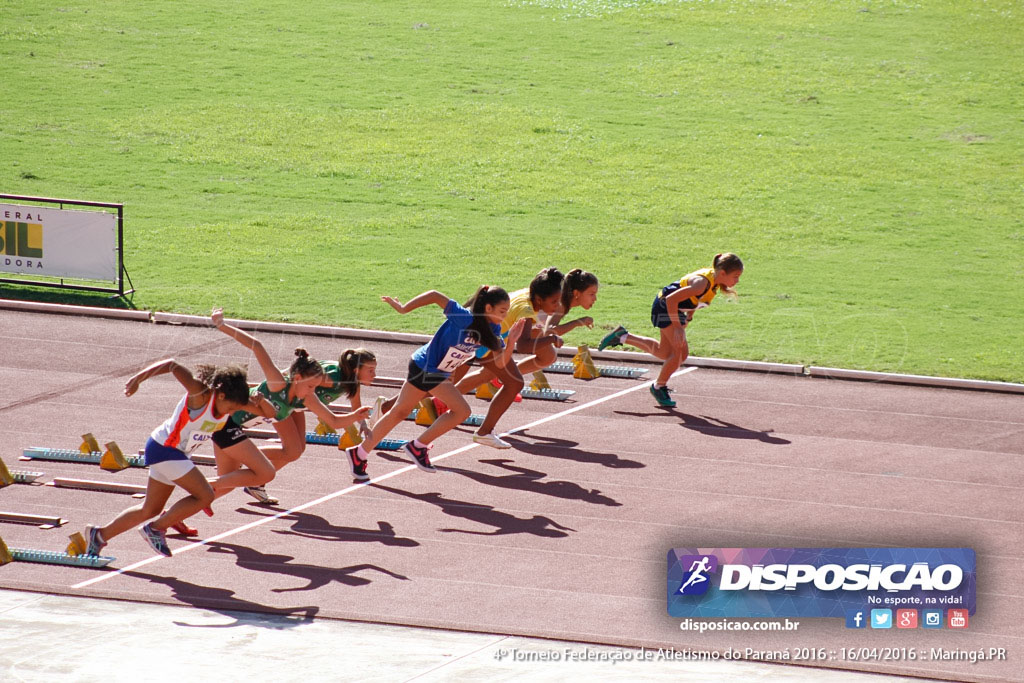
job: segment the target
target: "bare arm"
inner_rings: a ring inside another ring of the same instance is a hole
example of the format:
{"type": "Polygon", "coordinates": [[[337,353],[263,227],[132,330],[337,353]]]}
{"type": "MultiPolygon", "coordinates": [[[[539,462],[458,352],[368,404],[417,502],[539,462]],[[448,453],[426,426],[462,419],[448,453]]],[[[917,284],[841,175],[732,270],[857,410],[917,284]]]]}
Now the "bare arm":
{"type": "Polygon", "coordinates": [[[381,299],[401,314],[406,314],[418,308],[432,304],[437,304],[443,311],[450,299],[445,295],[438,291],[434,290],[430,290],[410,299],[404,306],[397,298],[388,296],[382,296],[381,299]]]}
{"type": "Polygon", "coordinates": [[[337,430],[345,429],[346,427],[366,418],[370,411],[370,407],[362,407],[348,413],[336,414],[331,411],[328,407],[324,405],[314,393],[310,392],[303,400],[307,408],[331,428],[337,430]]]}
{"type": "MultiPolygon", "coordinates": [[[[135,393],[142,382],[156,376],[170,373],[183,385],[190,396],[189,407],[198,407],[198,405],[193,406],[192,395],[198,396],[204,394],[209,388],[195,379],[189,369],[179,364],[173,359],[165,359],[146,368],[130,378],[125,384],[125,395],[129,397],[135,393]]],[[[201,401],[195,401],[196,405],[201,401]]]]}
{"type": "Polygon", "coordinates": [[[504,367],[512,359],[513,351],[516,346],[525,326],[527,319],[521,318],[515,322],[509,330],[505,343],[505,348],[499,353],[495,355],[495,362],[500,367],[504,367]]]}
{"type": "Polygon", "coordinates": [[[231,337],[253,352],[267,380],[267,387],[272,393],[285,389],[286,381],[280,371],[273,362],[262,343],[247,333],[224,322],[222,309],[218,307],[214,309],[211,315],[211,319],[214,325],[218,330],[231,337]]]}
{"type": "MultiPolygon", "coordinates": [[[[696,276],[689,281],[685,287],[682,287],[671,294],[666,299],[666,307],[670,322],[670,326],[679,327],[678,314],[679,305],[688,298],[702,295],[707,289],[710,284],[708,280],[701,276],[696,276]]],[[[692,317],[692,313],[689,313],[687,318],[692,317]]]]}

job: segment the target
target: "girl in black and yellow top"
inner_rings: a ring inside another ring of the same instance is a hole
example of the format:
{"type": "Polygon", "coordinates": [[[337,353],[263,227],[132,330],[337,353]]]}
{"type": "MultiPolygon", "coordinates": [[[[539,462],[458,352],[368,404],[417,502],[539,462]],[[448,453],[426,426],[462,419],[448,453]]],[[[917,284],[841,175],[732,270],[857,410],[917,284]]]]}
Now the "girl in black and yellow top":
{"type": "Polygon", "coordinates": [[[732,293],[743,271],[743,262],[732,252],[715,255],[712,267],[693,272],[663,288],[652,304],[651,317],[652,323],[661,330],[660,341],[631,334],[621,325],[601,340],[599,350],[625,343],[638,347],[664,361],[657,379],[651,386],[651,392],[660,406],[673,407],[677,404],[670,398],[667,381],[689,355],[685,329],[695,310],[707,306],[719,290],[732,293]]]}

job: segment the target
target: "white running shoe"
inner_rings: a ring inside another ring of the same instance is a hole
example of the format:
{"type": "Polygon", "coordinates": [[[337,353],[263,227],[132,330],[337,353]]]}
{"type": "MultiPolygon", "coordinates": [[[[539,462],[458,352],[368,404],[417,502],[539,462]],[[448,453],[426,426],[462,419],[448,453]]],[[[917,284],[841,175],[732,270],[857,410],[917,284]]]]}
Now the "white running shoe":
{"type": "Polygon", "coordinates": [[[378,396],[375,400],[368,422],[368,428],[372,431],[383,414],[383,405],[387,399],[385,396],[378,396]]]}
{"type": "Polygon", "coordinates": [[[498,449],[508,449],[512,447],[512,445],[491,433],[484,435],[474,434],[472,439],[475,443],[498,449]]]}
{"type": "Polygon", "coordinates": [[[263,504],[277,505],[279,501],[277,498],[271,495],[266,491],[265,487],[261,485],[262,486],[248,487],[244,487],[243,491],[254,498],[259,502],[263,504]]]}

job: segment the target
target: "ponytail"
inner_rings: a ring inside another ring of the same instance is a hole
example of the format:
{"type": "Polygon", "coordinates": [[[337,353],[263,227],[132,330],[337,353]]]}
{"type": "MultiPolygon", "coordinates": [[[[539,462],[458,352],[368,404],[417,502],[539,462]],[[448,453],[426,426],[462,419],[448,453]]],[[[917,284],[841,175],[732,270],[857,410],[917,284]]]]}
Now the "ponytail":
{"type": "Polygon", "coordinates": [[[598,278],[592,273],[577,268],[570,271],[565,277],[562,284],[561,306],[563,313],[568,313],[574,293],[586,291],[589,287],[599,285],[598,278]]]}
{"type": "Polygon", "coordinates": [[[502,287],[482,285],[466,303],[465,307],[473,313],[473,320],[466,328],[476,332],[481,345],[492,351],[498,352],[502,349],[502,345],[498,337],[495,333],[485,315],[487,305],[495,306],[510,300],[508,293],[502,287]]]}
{"type": "Polygon", "coordinates": [[[307,351],[303,348],[296,348],[294,353],[296,357],[289,368],[289,377],[292,379],[313,377],[323,373],[323,369],[318,362],[310,358],[307,351]]]}

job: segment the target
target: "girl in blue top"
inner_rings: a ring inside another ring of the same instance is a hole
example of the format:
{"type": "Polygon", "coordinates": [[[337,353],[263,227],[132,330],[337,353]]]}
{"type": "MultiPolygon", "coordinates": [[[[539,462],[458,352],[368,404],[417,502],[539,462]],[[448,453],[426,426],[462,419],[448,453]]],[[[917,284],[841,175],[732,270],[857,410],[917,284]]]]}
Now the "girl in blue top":
{"type": "Polygon", "coordinates": [[[464,307],[436,290],[425,292],[403,304],[394,297],[383,296],[382,300],[402,314],[433,303],[442,308],[447,319],[434,335],[430,342],[414,352],[408,367],[408,375],[393,406],[379,418],[362,444],[346,450],[355,479],[362,481],[369,480],[366,470],[368,452],[414,409],[426,395],[435,396],[448,406],[449,410],[441,416],[416,439],[406,444],[405,448],[422,470],[436,472],[428,457],[428,449],[434,440],[461,423],[470,416],[470,407],[448,378],[458,367],[475,357],[478,348],[485,347],[493,351],[498,367],[504,367],[512,357],[511,352],[523,330],[524,320],[519,320],[511,327],[504,348],[499,337],[502,322],[508,311],[510,303],[509,295],[502,287],[481,286],[464,307]]]}

